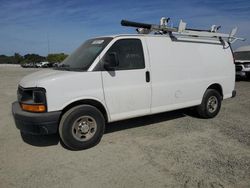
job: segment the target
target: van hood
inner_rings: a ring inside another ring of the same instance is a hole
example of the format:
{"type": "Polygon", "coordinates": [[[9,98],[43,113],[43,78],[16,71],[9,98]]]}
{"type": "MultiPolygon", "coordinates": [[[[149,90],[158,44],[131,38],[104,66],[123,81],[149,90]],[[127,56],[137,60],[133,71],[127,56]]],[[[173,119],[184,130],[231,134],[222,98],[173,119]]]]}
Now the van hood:
{"type": "Polygon", "coordinates": [[[74,71],[54,70],[48,70],[48,69],[33,73],[23,78],[20,82],[20,86],[25,88],[36,87],[43,87],[46,91],[46,96],[48,112],[62,110],[66,106],[71,103],[77,100],[88,99],[94,99],[99,101],[103,103],[104,100],[103,95],[102,79],[100,71],[78,72],[74,71]]]}
{"type": "Polygon", "coordinates": [[[25,88],[32,87],[38,87],[43,83],[48,81],[52,81],[62,77],[64,77],[78,72],[69,71],[55,70],[49,69],[51,70],[43,70],[32,73],[28,75],[23,78],[22,79],[19,83],[20,86],[25,88]]]}

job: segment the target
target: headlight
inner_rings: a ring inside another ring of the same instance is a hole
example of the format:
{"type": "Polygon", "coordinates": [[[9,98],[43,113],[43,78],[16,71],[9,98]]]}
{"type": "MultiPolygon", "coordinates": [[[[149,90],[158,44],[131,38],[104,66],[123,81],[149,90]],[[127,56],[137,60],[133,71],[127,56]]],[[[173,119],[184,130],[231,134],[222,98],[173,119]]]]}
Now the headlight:
{"type": "Polygon", "coordinates": [[[35,112],[44,112],[47,110],[46,105],[46,90],[43,88],[25,88],[19,87],[18,90],[17,94],[18,96],[18,100],[20,104],[22,109],[26,111],[35,112]]]}

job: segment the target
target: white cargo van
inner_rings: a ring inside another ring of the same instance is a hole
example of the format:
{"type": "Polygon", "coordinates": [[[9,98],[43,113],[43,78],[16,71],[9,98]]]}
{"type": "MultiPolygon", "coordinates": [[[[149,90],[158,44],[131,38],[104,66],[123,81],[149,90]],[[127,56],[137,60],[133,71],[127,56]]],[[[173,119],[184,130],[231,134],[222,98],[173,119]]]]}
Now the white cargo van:
{"type": "Polygon", "coordinates": [[[110,122],[184,108],[196,106],[198,114],[204,118],[214,118],[220,110],[222,100],[235,96],[235,70],[232,53],[228,42],[215,39],[211,40],[186,36],[174,36],[170,33],[154,35],[145,34],[131,35],[119,35],[89,39],[67,58],[59,67],[52,70],[44,70],[28,75],[21,80],[18,87],[18,101],[13,103],[12,108],[13,114],[17,128],[24,132],[32,134],[50,134],[59,132],[62,141],[70,148],[75,150],[88,148],[98,143],[103,135],[106,122],[110,122]]]}

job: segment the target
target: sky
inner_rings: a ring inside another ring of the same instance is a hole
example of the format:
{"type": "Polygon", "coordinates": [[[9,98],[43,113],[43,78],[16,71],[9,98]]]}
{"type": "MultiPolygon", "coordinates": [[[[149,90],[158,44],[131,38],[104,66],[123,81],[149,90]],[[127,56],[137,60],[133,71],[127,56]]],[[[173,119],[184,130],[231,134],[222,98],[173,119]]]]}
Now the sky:
{"type": "Polygon", "coordinates": [[[86,40],[98,36],[125,33],[135,33],[134,28],[122,27],[120,24],[121,19],[125,19],[134,21],[158,24],[161,17],[170,17],[172,25],[177,26],[181,18],[187,23],[187,27],[205,29],[209,29],[214,24],[222,26],[221,32],[225,32],[229,33],[233,27],[238,26],[238,36],[246,38],[245,42],[239,41],[232,45],[235,50],[238,46],[250,45],[250,0],[168,0],[125,0],[121,1],[99,0],[74,0],[70,1],[62,0],[0,0],[0,54],[11,55],[18,52],[22,55],[29,53],[36,53],[42,55],[46,55],[49,53],[57,53],[61,52],[69,54],[86,40]]]}

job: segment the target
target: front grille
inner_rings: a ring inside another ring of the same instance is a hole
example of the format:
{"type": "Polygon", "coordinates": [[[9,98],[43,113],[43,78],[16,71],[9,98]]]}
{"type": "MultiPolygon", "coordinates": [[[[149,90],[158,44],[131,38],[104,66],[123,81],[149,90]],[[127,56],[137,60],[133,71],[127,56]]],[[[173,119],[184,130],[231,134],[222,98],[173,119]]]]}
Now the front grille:
{"type": "Polygon", "coordinates": [[[245,69],[246,68],[250,68],[250,63],[246,63],[248,64],[244,64],[245,69]]]}
{"type": "Polygon", "coordinates": [[[242,66],[236,66],[236,71],[241,71],[242,70],[242,66]]]}

